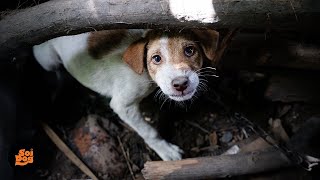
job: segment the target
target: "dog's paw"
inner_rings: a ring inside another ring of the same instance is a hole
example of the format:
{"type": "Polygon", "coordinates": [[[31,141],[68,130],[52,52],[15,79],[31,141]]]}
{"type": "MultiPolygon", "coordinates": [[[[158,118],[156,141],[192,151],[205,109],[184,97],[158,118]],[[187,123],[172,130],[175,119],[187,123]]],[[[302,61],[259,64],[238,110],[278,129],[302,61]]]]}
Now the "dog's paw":
{"type": "Polygon", "coordinates": [[[179,147],[164,140],[160,140],[159,142],[155,143],[153,148],[156,152],[161,158],[161,159],[165,161],[174,160],[181,160],[183,152],[179,147]]]}

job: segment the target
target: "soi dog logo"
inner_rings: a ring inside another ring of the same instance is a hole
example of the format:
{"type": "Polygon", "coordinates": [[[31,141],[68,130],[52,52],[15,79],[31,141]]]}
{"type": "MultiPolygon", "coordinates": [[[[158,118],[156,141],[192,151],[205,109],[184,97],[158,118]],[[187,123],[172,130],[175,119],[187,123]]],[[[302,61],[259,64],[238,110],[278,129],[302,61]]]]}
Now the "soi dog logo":
{"type": "Polygon", "coordinates": [[[20,149],[18,155],[15,155],[15,161],[16,159],[15,166],[19,165],[17,166],[24,166],[28,164],[29,163],[33,163],[33,159],[34,157],[33,153],[33,149],[30,149],[30,151],[26,151],[25,149],[20,149]]]}

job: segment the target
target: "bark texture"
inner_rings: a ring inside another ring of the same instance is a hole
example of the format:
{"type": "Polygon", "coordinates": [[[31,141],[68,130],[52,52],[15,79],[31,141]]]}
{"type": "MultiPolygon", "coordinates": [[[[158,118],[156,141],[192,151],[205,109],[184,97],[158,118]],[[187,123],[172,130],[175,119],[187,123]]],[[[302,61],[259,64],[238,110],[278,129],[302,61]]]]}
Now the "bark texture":
{"type": "Polygon", "coordinates": [[[143,170],[143,174],[146,179],[205,179],[222,178],[239,175],[250,174],[268,171],[276,169],[283,167],[289,166],[290,164],[286,157],[279,152],[274,150],[272,151],[260,151],[247,153],[243,153],[232,155],[226,155],[210,157],[194,158],[186,159],[178,161],[155,161],[147,162],[143,170]]]}
{"type": "Polygon", "coordinates": [[[0,58],[14,57],[16,49],[24,46],[28,46],[40,43],[48,39],[64,35],[73,34],[89,31],[105,29],[126,28],[170,28],[174,27],[185,28],[209,26],[214,28],[227,27],[264,28],[306,28],[310,27],[316,29],[313,25],[320,12],[320,2],[312,0],[210,0],[194,1],[172,0],[132,0],[128,1],[116,0],[55,0],[15,12],[4,17],[0,22],[0,58]]]}

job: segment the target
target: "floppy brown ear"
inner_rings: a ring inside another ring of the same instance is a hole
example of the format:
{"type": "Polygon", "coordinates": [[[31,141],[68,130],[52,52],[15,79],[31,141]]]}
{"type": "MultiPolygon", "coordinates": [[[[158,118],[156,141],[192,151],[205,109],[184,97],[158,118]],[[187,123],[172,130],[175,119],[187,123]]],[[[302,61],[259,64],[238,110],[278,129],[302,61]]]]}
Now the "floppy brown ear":
{"type": "Polygon", "coordinates": [[[146,40],[142,39],[131,44],[126,50],[123,55],[123,60],[137,73],[141,75],[143,71],[144,67],[144,62],[143,64],[144,56],[144,51],[146,43],[146,40]]]}
{"type": "Polygon", "coordinates": [[[209,60],[214,60],[216,50],[217,50],[219,38],[219,32],[216,31],[211,29],[194,29],[193,31],[199,40],[201,46],[204,52],[204,53],[209,60]]]}

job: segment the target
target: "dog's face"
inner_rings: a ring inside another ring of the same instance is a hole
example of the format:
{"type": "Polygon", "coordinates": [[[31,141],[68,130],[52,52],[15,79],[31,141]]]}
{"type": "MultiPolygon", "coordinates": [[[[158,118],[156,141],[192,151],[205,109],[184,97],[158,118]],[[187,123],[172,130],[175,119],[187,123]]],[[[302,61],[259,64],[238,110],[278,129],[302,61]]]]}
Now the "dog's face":
{"type": "Polygon", "coordinates": [[[200,48],[196,41],[190,37],[179,35],[173,36],[163,35],[150,40],[146,47],[147,51],[146,58],[147,65],[150,76],[167,96],[176,101],[182,101],[190,99],[195,93],[199,83],[199,78],[196,71],[202,67],[203,59],[200,48]]]}
{"type": "Polygon", "coordinates": [[[214,51],[215,51],[218,38],[218,32],[211,30],[199,30],[177,31],[173,30],[168,32],[155,31],[151,30],[147,35],[146,38],[139,42],[133,44],[124,54],[124,60],[138,73],[142,73],[144,64],[145,61],[150,76],[157,84],[166,96],[176,101],[184,101],[192,98],[198,88],[200,80],[197,72],[202,66],[204,59],[212,60],[214,57],[214,51]],[[132,57],[132,54],[137,55],[138,52],[139,56],[132,57]],[[131,61],[135,58],[135,62],[131,61]],[[144,61],[140,59],[141,57],[144,61]]]}

